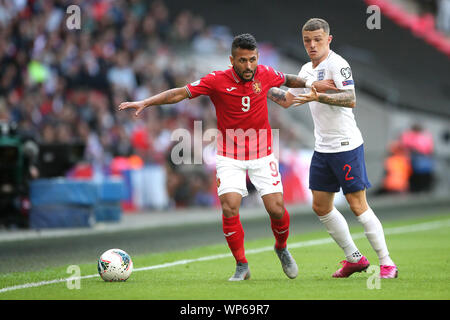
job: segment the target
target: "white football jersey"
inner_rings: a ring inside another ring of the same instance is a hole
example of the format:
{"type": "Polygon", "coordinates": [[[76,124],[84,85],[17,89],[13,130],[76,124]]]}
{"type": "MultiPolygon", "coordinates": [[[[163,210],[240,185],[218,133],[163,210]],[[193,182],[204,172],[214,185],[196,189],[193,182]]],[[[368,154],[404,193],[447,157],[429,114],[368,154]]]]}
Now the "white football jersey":
{"type": "MultiPolygon", "coordinates": [[[[315,146],[315,151],[326,153],[332,153],[352,150],[358,147],[364,142],[360,131],[356,123],[353,112],[351,108],[329,105],[314,101],[309,103],[310,108],[314,124],[315,146]]],[[[312,61],[303,65],[299,73],[300,77],[316,81],[330,79],[334,80],[335,84],[338,89],[354,89],[354,84],[351,69],[347,61],[337,54],[330,50],[328,57],[315,68],[312,67],[312,61]]],[[[293,96],[303,93],[307,93],[311,89],[299,88],[290,88],[289,91],[293,96]]]]}

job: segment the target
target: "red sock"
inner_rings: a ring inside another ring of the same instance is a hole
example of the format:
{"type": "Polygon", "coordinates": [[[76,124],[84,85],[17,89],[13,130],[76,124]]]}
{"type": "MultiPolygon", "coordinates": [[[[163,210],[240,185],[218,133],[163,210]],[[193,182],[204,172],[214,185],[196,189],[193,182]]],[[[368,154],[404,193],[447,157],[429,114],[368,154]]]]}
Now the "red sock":
{"type": "Polygon", "coordinates": [[[286,244],[289,234],[290,217],[288,211],[287,212],[286,208],[282,218],[280,219],[272,219],[271,217],[271,227],[276,240],[275,247],[278,249],[282,249],[286,247],[286,244]]]}
{"type": "Polygon", "coordinates": [[[228,218],[222,215],[223,227],[223,231],[225,238],[232,253],[237,263],[238,262],[247,263],[247,260],[245,256],[244,243],[244,231],[238,215],[233,217],[228,218]]]}

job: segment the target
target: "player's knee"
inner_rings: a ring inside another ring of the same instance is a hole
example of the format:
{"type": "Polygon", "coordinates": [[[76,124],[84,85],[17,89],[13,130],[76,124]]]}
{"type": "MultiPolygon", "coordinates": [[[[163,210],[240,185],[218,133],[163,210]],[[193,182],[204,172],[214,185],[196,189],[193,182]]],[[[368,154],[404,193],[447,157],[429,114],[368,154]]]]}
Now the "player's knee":
{"type": "Polygon", "coordinates": [[[234,205],[230,203],[226,202],[222,203],[222,212],[225,217],[230,217],[237,216],[239,213],[239,207],[238,205],[234,205]]]}
{"type": "Polygon", "coordinates": [[[312,207],[313,211],[319,216],[323,216],[327,214],[333,210],[333,208],[328,205],[325,205],[321,203],[315,202],[313,202],[312,207]]]}
{"type": "Polygon", "coordinates": [[[352,200],[348,201],[350,208],[354,214],[358,215],[363,213],[364,212],[368,209],[368,205],[366,201],[365,200],[355,199],[350,199],[352,200]]]}
{"type": "Polygon", "coordinates": [[[364,189],[363,191],[353,192],[355,193],[349,193],[345,195],[350,208],[355,215],[359,215],[366,211],[368,209],[368,205],[365,194],[365,193],[364,189]]]}
{"type": "Polygon", "coordinates": [[[283,217],[285,210],[284,203],[281,199],[281,201],[276,201],[267,206],[266,209],[269,214],[271,218],[277,219],[281,219],[283,217]]]}
{"type": "Polygon", "coordinates": [[[354,203],[349,204],[350,208],[354,214],[359,215],[366,211],[368,208],[367,204],[365,203],[356,202],[354,203]]]}

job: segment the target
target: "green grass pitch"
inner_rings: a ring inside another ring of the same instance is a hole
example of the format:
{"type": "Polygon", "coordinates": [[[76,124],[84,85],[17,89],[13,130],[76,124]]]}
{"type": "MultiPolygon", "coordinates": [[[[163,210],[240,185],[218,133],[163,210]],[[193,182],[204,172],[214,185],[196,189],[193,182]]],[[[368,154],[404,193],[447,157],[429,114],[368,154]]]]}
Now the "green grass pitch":
{"type": "MultiPolygon", "coordinates": [[[[357,273],[346,279],[335,279],[330,276],[340,266],[338,261],[343,260],[342,252],[325,231],[293,235],[289,238],[288,245],[299,266],[299,275],[294,281],[286,277],[272,248],[274,241],[272,237],[246,242],[247,258],[249,262],[252,277],[249,281],[235,282],[226,281],[234,273],[234,262],[225,243],[178,252],[132,256],[135,270],[127,282],[106,283],[98,276],[96,262],[80,266],[82,279],[79,288],[69,289],[67,279],[70,275],[66,266],[35,271],[0,274],[0,300],[78,299],[89,300],[94,299],[197,300],[325,300],[333,299],[358,300],[386,299],[417,300],[437,299],[447,301],[450,297],[450,213],[419,219],[386,223],[384,227],[390,252],[399,269],[399,279],[377,279],[375,273],[357,273]]],[[[378,259],[364,235],[361,227],[351,229],[358,247],[374,266],[378,265],[378,259]]],[[[69,281],[73,286],[77,282],[69,281]]]]}

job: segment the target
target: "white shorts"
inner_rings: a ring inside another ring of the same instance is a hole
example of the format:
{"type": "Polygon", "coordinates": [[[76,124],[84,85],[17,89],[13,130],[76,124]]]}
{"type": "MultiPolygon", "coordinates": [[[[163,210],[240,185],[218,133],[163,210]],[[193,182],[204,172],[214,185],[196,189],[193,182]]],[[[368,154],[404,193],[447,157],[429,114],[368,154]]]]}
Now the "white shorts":
{"type": "Polygon", "coordinates": [[[244,197],[248,195],[248,191],[246,185],[246,176],[247,170],[250,179],[261,197],[267,194],[274,193],[283,193],[283,189],[282,184],[278,161],[272,153],[271,155],[261,158],[253,160],[238,160],[231,158],[218,155],[216,157],[216,168],[217,172],[216,176],[219,196],[229,192],[236,192],[240,194],[244,197]]]}

